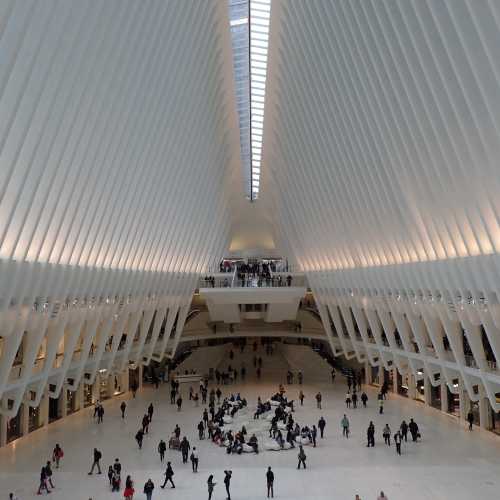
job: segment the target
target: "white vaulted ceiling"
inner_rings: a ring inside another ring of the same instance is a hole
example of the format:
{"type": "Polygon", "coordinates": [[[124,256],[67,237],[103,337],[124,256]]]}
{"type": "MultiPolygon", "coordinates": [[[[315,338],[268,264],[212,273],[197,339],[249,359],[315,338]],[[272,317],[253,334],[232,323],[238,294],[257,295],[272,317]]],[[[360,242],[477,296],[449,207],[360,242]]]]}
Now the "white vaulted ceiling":
{"type": "Polygon", "coordinates": [[[500,4],[494,1],[450,0],[373,0],[297,2],[274,0],[272,5],[269,67],[260,200],[274,219],[275,241],[307,275],[335,350],[347,356],[422,377],[423,372],[433,386],[446,382],[451,391],[466,390],[473,402],[487,393],[493,407],[499,409],[495,394],[500,390],[500,376],[491,369],[500,358],[500,203],[500,4]]]}
{"type": "Polygon", "coordinates": [[[282,255],[307,275],[334,352],[420,377],[424,370],[433,386],[445,381],[453,392],[459,377],[473,401],[480,397],[474,387],[480,384],[495,409],[500,376],[491,366],[491,350],[500,361],[500,4],[494,0],[271,0],[269,45],[267,41],[268,1],[255,1],[266,14],[253,28],[269,55],[259,53],[257,106],[264,136],[257,130],[254,181],[241,163],[250,159],[248,131],[242,125],[242,144],[235,103],[244,104],[240,122],[248,121],[243,67],[247,58],[238,51],[233,65],[228,0],[106,0],[5,0],[0,2],[0,391],[15,404],[0,411],[14,416],[28,388],[37,393],[36,406],[47,383],[55,397],[70,378],[74,388],[86,373],[91,383],[100,368],[119,373],[129,361],[146,363],[175,353],[199,275],[212,271],[224,255],[282,255]],[[27,371],[9,383],[10,370],[20,349],[27,371]],[[46,349],[42,365],[34,368],[39,351],[46,349]],[[252,184],[255,203],[245,200],[252,184]],[[65,356],[57,353],[62,337],[65,356]],[[76,346],[83,354],[72,358],[76,346]]]}

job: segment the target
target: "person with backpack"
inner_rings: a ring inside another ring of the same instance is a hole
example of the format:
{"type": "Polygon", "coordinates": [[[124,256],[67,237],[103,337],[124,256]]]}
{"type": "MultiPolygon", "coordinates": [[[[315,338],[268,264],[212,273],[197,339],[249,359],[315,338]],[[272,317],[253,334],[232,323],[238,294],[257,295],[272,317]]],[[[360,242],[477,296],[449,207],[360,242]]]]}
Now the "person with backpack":
{"type": "Polygon", "coordinates": [[[349,391],[348,391],[345,398],[346,407],[349,408],[350,408],[351,402],[351,395],[349,391]]]}
{"type": "Polygon", "coordinates": [[[372,421],[371,420],[367,430],[367,447],[374,447],[375,445],[375,440],[374,435],[375,437],[375,429],[374,425],[372,421]]]}
{"type": "Polygon", "coordinates": [[[59,468],[60,462],[64,455],[64,453],[62,449],[59,444],[56,444],[56,445],[53,451],[53,456],[52,458],[56,465],[56,468],[59,468]]]}
{"type": "Polygon", "coordinates": [[[101,474],[100,461],[102,457],[102,453],[96,448],[94,448],[93,455],[93,461],[90,472],[87,474],[92,476],[94,468],[97,466],[98,474],[101,474]]]}
{"type": "Polygon", "coordinates": [[[45,468],[46,477],[48,481],[51,488],[54,489],[55,487],[52,481],[52,477],[53,473],[51,467],[51,462],[49,461],[47,461],[45,468]]]}
{"type": "Polygon", "coordinates": [[[149,478],[147,482],[145,483],[143,492],[146,496],[146,500],[150,500],[152,499],[152,495],[154,488],[154,484],[150,478],[149,478]]]}
{"type": "Polygon", "coordinates": [[[173,478],[174,473],[171,464],[171,462],[167,462],[167,466],[165,474],[165,479],[164,483],[161,487],[163,490],[169,480],[172,485],[171,488],[175,488],[175,485],[172,478],[173,478]]]}
{"type": "Polygon", "coordinates": [[[97,409],[97,422],[98,424],[103,423],[104,409],[103,405],[101,404],[100,403],[97,409]]]}
{"type": "Polygon", "coordinates": [[[297,470],[298,468],[299,470],[302,463],[304,470],[306,467],[306,455],[305,453],[302,445],[299,445],[298,462],[297,470]]]}
{"type": "Polygon", "coordinates": [[[177,409],[180,413],[181,409],[183,400],[182,401],[182,397],[180,394],[179,397],[178,397],[176,402],[177,406],[177,409]]]}
{"type": "Polygon", "coordinates": [[[160,440],[159,444],[158,445],[158,451],[160,455],[160,460],[163,464],[164,456],[165,458],[165,453],[167,448],[166,444],[164,440],[160,440]]]}
{"type": "Polygon", "coordinates": [[[192,452],[190,456],[191,464],[192,462],[192,470],[195,474],[197,472],[198,468],[199,458],[198,453],[195,446],[194,448],[193,446],[192,452]]]}
{"type": "Polygon", "coordinates": [[[326,426],[326,421],[323,416],[319,419],[318,423],[318,427],[320,431],[320,438],[323,439],[324,435],[324,430],[326,426]]]}
{"type": "Polygon", "coordinates": [[[343,437],[348,438],[349,436],[349,428],[350,424],[348,419],[345,413],[341,421],[341,424],[343,432],[343,437]]]}
{"type": "Polygon", "coordinates": [[[267,498],[269,498],[271,494],[271,499],[272,498],[274,498],[273,484],[274,482],[274,474],[270,466],[269,465],[267,472],[266,472],[267,492],[267,498]]]}

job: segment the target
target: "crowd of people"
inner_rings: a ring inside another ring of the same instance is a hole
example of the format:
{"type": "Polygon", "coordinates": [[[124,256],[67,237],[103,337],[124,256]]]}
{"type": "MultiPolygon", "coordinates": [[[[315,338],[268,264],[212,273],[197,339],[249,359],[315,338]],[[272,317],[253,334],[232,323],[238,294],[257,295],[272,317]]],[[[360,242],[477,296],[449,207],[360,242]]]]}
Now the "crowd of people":
{"type": "MultiPolygon", "coordinates": [[[[307,458],[304,447],[308,445],[315,449],[318,440],[325,437],[326,420],[323,415],[314,424],[297,422],[294,400],[287,397],[287,391],[281,383],[277,391],[264,401],[259,395],[254,409],[250,410],[254,422],[265,421],[263,429],[269,441],[259,442],[260,433],[247,428],[246,423],[236,424],[240,413],[246,415],[249,409],[247,400],[238,391],[224,395],[219,384],[224,386],[227,379],[224,375],[236,372],[241,372],[241,379],[245,378],[244,372],[228,365],[228,369],[221,372],[215,371],[217,386],[210,389],[208,379],[200,380],[199,390],[189,387],[189,399],[198,407],[199,393],[204,406],[196,429],[199,440],[209,439],[215,444],[224,448],[229,455],[240,455],[245,452],[259,454],[263,449],[274,450],[297,449],[297,469],[306,469],[307,458]]],[[[183,464],[191,463],[192,473],[198,473],[199,457],[197,446],[192,446],[186,434],[181,438],[181,428],[177,423],[167,443],[161,438],[157,447],[161,464],[165,461],[167,450],[179,450],[183,464]]],[[[411,417],[408,423],[404,419],[394,433],[388,423],[383,426],[381,434],[385,445],[389,447],[394,443],[397,455],[401,455],[401,446],[411,437],[411,442],[417,442],[421,436],[417,423],[411,417]]],[[[113,492],[123,491],[124,499],[132,500],[136,491],[134,481],[129,473],[122,482],[122,466],[118,457],[108,468],[109,489],[113,492]]],[[[360,400],[363,408],[368,408],[368,395],[362,390],[361,373],[351,373],[346,378],[348,389],[345,400],[348,412],[357,409],[360,400]]],[[[52,460],[47,461],[41,470],[38,494],[49,493],[55,488],[52,466],[58,469],[65,452],[58,443],[53,449],[52,460]]],[[[135,437],[138,448],[142,449],[144,437],[149,434],[155,410],[151,402],[141,417],[135,437]]],[[[173,378],[170,382],[170,402],[181,412],[182,398],[179,382],[173,378]]],[[[88,475],[101,474],[102,451],[94,447],[92,454],[92,464],[88,475]]],[[[159,487],[163,489],[168,485],[175,489],[173,464],[167,460],[163,482],[159,487]]],[[[268,466],[265,473],[268,497],[274,498],[274,472],[268,466]]],[[[340,421],[343,437],[349,440],[352,430],[347,411],[340,421]]],[[[375,447],[375,424],[370,420],[366,433],[368,447],[375,447]]],[[[98,400],[95,405],[93,416],[98,425],[103,423],[104,407],[98,400]]],[[[142,488],[147,500],[151,500],[155,485],[150,477],[142,488]]],[[[377,399],[379,411],[387,397],[387,384],[383,383],[377,399]]],[[[231,470],[225,470],[223,481],[228,499],[230,499],[231,470]]],[[[216,484],[214,476],[210,475],[207,481],[208,497],[212,498],[216,484]]],[[[254,369],[259,370],[262,366],[263,360],[256,352],[253,358],[254,369]]],[[[313,396],[318,410],[322,409],[322,393],[318,392],[313,396]]],[[[121,418],[126,419],[127,403],[123,400],[120,405],[121,418]]],[[[302,407],[305,396],[302,387],[297,395],[302,407]]],[[[234,363],[234,351],[229,352],[229,362],[234,363]]],[[[293,379],[288,371],[286,378],[288,384],[292,383],[293,379]]],[[[378,498],[383,500],[387,498],[382,491],[378,498]]],[[[332,382],[336,379],[333,373],[332,382]]]]}

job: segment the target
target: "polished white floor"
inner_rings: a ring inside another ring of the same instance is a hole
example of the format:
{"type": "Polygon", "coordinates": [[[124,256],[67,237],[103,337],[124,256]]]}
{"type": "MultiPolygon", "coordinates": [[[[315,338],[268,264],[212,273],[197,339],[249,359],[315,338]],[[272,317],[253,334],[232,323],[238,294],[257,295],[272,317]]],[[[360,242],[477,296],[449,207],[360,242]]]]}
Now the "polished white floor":
{"type": "MultiPolygon", "coordinates": [[[[133,400],[128,400],[128,416],[123,422],[119,415],[120,398],[106,402],[104,422],[101,426],[93,422],[91,410],[83,411],[31,434],[0,450],[0,499],[7,498],[11,490],[22,500],[35,498],[40,466],[49,458],[55,442],[62,444],[65,454],[60,470],[55,471],[55,491],[50,495],[53,500],[102,500],[123,497],[123,493],[110,493],[106,474],[88,476],[93,447],[103,450],[103,470],[119,456],[125,475],[130,473],[136,485],[136,498],[144,498],[142,491],[144,483],[151,476],[156,486],[153,499],[163,498],[189,500],[206,498],[206,479],[213,472],[217,481],[214,499],[224,499],[223,469],[233,469],[232,496],[235,500],[265,498],[265,470],[270,464],[276,474],[275,497],[286,499],[353,499],[357,492],[363,500],[376,499],[381,488],[391,500],[453,499],[459,500],[500,498],[500,439],[490,433],[476,429],[471,433],[455,418],[397,396],[391,396],[386,403],[386,414],[380,417],[376,410],[375,391],[368,388],[369,408],[348,411],[352,433],[348,441],[341,437],[340,420],[345,411],[343,402],[345,391],[344,380],[340,379],[334,385],[302,386],[307,398],[304,407],[298,409],[295,415],[300,423],[316,423],[322,414],[327,420],[326,439],[320,440],[317,449],[306,448],[308,470],[296,471],[296,451],[267,452],[256,455],[229,456],[208,441],[199,442],[195,428],[202,410],[187,401],[180,415],[168,401],[168,384],[157,390],[146,388],[133,400]],[[160,490],[163,470],[156,449],[160,438],[167,440],[176,423],[199,450],[200,465],[198,474],[192,474],[190,464],[182,465],[179,452],[169,451],[167,457],[174,465],[176,490],[160,490]],[[403,444],[403,457],[396,456],[394,447],[387,448],[382,442],[381,431],[386,421],[394,430],[402,420],[414,417],[422,430],[423,442],[403,444]],[[155,404],[155,412],[149,434],[141,452],[133,439],[144,411],[151,401],[155,404]],[[370,419],[374,421],[377,433],[376,447],[368,449],[365,442],[365,430],[370,419]],[[319,388],[324,395],[323,411],[315,409],[314,395],[319,388]]],[[[226,386],[226,390],[239,391],[253,404],[259,394],[267,398],[277,387],[277,380],[256,381],[250,380],[245,384],[226,386]]],[[[297,397],[298,385],[288,386],[289,397],[297,397]]]]}

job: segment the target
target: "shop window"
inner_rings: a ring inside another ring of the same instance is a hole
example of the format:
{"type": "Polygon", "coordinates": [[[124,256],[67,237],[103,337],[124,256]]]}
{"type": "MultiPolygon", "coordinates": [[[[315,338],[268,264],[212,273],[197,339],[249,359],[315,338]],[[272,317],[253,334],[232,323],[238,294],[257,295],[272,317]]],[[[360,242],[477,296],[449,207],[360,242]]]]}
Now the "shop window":
{"type": "MultiPolygon", "coordinates": [[[[22,408],[21,406],[17,413],[14,417],[7,419],[7,432],[6,439],[7,443],[8,443],[22,436],[21,425],[21,416],[22,408]]],[[[8,407],[10,411],[13,408],[14,400],[8,400],[8,407]]]]}

